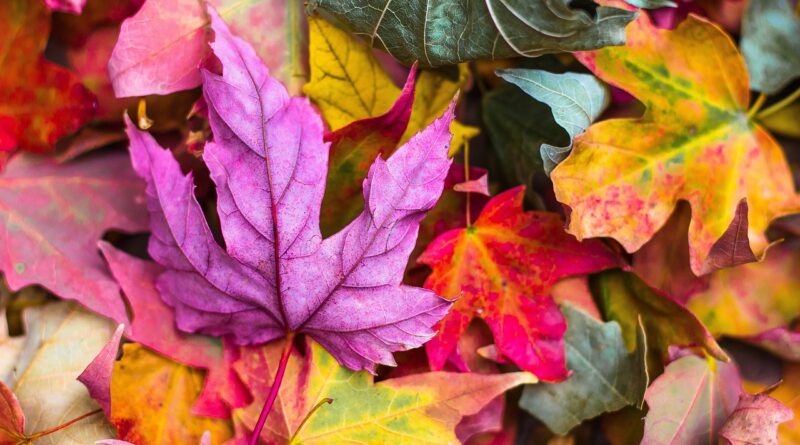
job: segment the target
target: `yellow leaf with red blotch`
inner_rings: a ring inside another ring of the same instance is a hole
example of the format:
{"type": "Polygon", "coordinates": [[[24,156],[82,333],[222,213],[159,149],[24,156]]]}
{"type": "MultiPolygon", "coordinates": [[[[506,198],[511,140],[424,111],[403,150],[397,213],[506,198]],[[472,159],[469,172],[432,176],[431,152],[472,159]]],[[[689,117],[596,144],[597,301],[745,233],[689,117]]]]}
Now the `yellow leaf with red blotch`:
{"type": "Polygon", "coordinates": [[[664,225],[680,199],[688,201],[692,209],[689,237],[691,268],[698,275],[726,266],[752,261],[761,256],[768,244],[764,231],[773,218],[797,211],[800,207],[789,168],[780,147],[771,136],[748,116],[747,108],[750,100],[747,72],[744,61],[730,37],[715,24],[691,15],[674,30],[661,30],[653,26],[643,14],[627,28],[627,44],[623,47],[609,47],[579,55],[580,60],[602,79],[631,93],[646,105],[647,111],[641,118],[612,119],[595,124],[576,139],[572,153],[552,174],[557,199],[572,208],[569,229],[578,239],[593,237],[613,237],[630,252],[636,251],[664,225]]]}
{"type": "Polygon", "coordinates": [[[774,328],[787,326],[800,315],[800,277],[797,272],[800,268],[800,252],[787,245],[780,245],[769,249],[763,262],[748,264],[733,268],[719,271],[711,275],[708,289],[694,295],[687,305],[714,335],[743,336],[754,336],[774,328]]]}
{"type": "MultiPolygon", "coordinates": [[[[309,50],[310,80],[303,88],[303,92],[312,99],[319,108],[325,120],[332,130],[337,130],[357,120],[378,116],[387,112],[401,92],[393,82],[369,47],[348,33],[313,15],[309,19],[309,50]]],[[[401,141],[403,143],[443,113],[458,90],[464,88],[470,79],[469,72],[466,65],[459,67],[459,77],[453,81],[437,71],[424,71],[419,75],[410,122],[401,141]]],[[[478,129],[453,121],[451,131],[454,135],[450,150],[451,155],[457,152],[466,140],[478,134],[478,129]]]]}
{"type": "Polygon", "coordinates": [[[135,343],[124,344],[122,360],[115,362],[111,385],[111,421],[116,428],[120,439],[138,444],[165,445],[199,443],[205,431],[210,431],[213,444],[222,443],[231,436],[231,425],[227,420],[214,419],[196,416],[191,413],[191,408],[202,389],[204,377],[202,371],[172,361],[135,343]]]}
{"type": "MultiPolygon", "coordinates": [[[[459,444],[454,429],[463,416],[474,414],[506,390],[522,384],[536,383],[537,379],[532,374],[521,372],[494,374],[435,372],[408,375],[374,383],[372,375],[365,371],[354,372],[342,366],[320,345],[310,340],[304,356],[294,349],[291,353],[283,382],[261,434],[262,442],[280,445],[289,444],[320,445],[349,443],[406,445],[427,444],[459,444]]],[[[235,368],[255,397],[251,405],[234,411],[234,421],[251,431],[257,420],[276,371],[284,342],[274,342],[264,346],[245,348],[235,368]]]]}

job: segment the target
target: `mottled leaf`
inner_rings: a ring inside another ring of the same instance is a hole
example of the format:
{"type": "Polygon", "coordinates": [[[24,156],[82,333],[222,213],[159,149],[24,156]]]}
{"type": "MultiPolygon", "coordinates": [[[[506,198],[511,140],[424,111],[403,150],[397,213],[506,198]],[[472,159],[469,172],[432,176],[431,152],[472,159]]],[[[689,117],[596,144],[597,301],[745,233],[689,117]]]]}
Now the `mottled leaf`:
{"type": "MultiPolygon", "coordinates": [[[[565,146],[557,146],[546,143],[541,144],[540,152],[545,172],[549,174],[557,165],[567,157],[572,147],[572,139],[591,125],[606,108],[610,99],[608,89],[593,75],[578,73],[570,73],[556,74],[541,70],[521,69],[499,70],[497,75],[522,89],[528,95],[549,107],[556,123],[566,131],[571,141],[565,146]]],[[[534,125],[539,123],[534,121],[534,125]]]]}
{"type": "Polygon", "coordinates": [[[127,124],[135,170],[146,180],[151,223],[150,255],[167,269],[156,282],[163,299],[175,309],[178,328],[215,336],[229,335],[240,344],[262,343],[282,337],[291,331],[310,334],[348,368],[372,370],[376,363],[393,364],[392,352],[420,346],[435,333],[430,329],[447,311],[451,304],[428,290],[401,285],[402,275],[422,218],[438,199],[450,164],[447,154],[452,109],[400,148],[387,160],[376,158],[364,183],[365,211],[340,232],[323,240],[318,226],[327,165],[328,147],[322,140],[322,122],[305,98],[291,98],[277,80],[270,77],[250,46],[230,34],[221,19],[211,10],[216,39],[211,46],[223,65],[223,76],[204,71],[204,91],[215,141],[206,145],[203,157],[216,187],[218,213],[226,250],[216,243],[193,194],[192,176],[183,176],[172,155],[158,146],[153,137],[127,124]]]}
{"type": "Polygon", "coordinates": [[[633,273],[615,270],[602,273],[590,278],[590,285],[606,319],[614,320],[620,324],[628,349],[635,348],[639,316],[647,334],[649,363],[653,372],[659,368],[661,363],[669,357],[669,346],[702,346],[709,354],[722,360],[727,360],[727,356],[701,322],[683,305],[669,296],[647,285],[633,273]]]}
{"type": "MultiPolygon", "coordinates": [[[[351,443],[432,444],[458,444],[454,429],[463,416],[476,413],[485,405],[510,388],[526,383],[536,383],[534,375],[520,372],[490,375],[467,373],[432,372],[390,379],[375,383],[368,372],[353,372],[341,366],[318,343],[310,342],[304,358],[298,351],[293,351],[288,363],[286,374],[273,410],[266,423],[260,438],[273,443],[301,443],[309,445],[351,443]],[[322,405],[301,428],[301,423],[306,414],[326,398],[332,400],[331,405],[322,405]]],[[[242,378],[255,396],[254,404],[235,413],[251,431],[257,419],[281,353],[281,341],[258,348],[246,348],[236,366],[242,378]]]]}
{"type": "Polygon", "coordinates": [[[788,166],[780,148],[770,135],[748,117],[749,90],[745,65],[732,40],[716,25],[692,15],[673,30],[658,30],[642,15],[627,28],[628,42],[626,47],[611,47],[581,55],[581,60],[602,79],[631,93],[647,106],[647,112],[639,119],[611,119],[592,125],[587,132],[577,137],[571,155],[551,173],[557,199],[571,208],[569,231],[579,238],[607,236],[617,239],[630,252],[636,251],[664,225],[680,198],[691,204],[692,219],[689,231],[690,261],[692,271],[698,275],[760,257],[768,244],[764,231],[773,218],[796,211],[799,203],[788,166]]]}
{"type": "Polygon", "coordinates": [[[620,327],[616,322],[601,323],[582,311],[568,304],[560,307],[567,321],[568,328],[564,338],[567,356],[567,367],[572,373],[567,381],[526,386],[519,404],[523,408],[545,423],[553,433],[564,435],[584,421],[595,417],[605,412],[613,412],[629,405],[641,407],[644,401],[644,394],[649,380],[646,362],[646,343],[644,330],[639,327],[636,351],[630,352],[626,348],[620,327]]]}
{"type": "Polygon", "coordinates": [[[792,80],[800,76],[800,17],[793,9],[791,0],[759,0],[749,2],[743,18],[742,27],[741,50],[747,64],[752,89],[768,94],[777,93],[792,80]]]}
{"type": "Polygon", "coordinates": [[[735,410],[725,422],[719,432],[720,442],[725,445],[775,445],[779,444],[777,435],[778,425],[792,419],[794,415],[791,409],[766,394],[757,394],[755,395],[741,395],[735,410]]]}
{"type": "Polygon", "coordinates": [[[400,61],[408,65],[416,61],[425,67],[433,67],[480,59],[494,59],[520,56],[533,57],[549,53],[594,49],[624,43],[624,28],[636,15],[628,11],[600,6],[592,17],[584,10],[571,8],[567,0],[490,0],[483,2],[472,2],[465,0],[445,0],[432,3],[424,0],[409,0],[396,4],[389,0],[311,0],[306,7],[310,13],[319,13],[333,18],[377,48],[384,50],[400,61]]]}
{"type": "Polygon", "coordinates": [[[54,150],[56,141],[77,129],[92,118],[96,101],[93,96],[70,71],[44,59],[43,54],[50,30],[50,14],[43,1],[7,0],[0,3],[0,58],[2,65],[0,72],[0,153],[0,167],[4,161],[5,153],[17,148],[38,152],[48,152],[54,150]]]}
{"type": "Polygon", "coordinates": [[[718,271],[711,275],[708,289],[694,295],[687,305],[708,328],[715,335],[725,335],[742,337],[758,335],[770,329],[785,326],[800,316],[800,299],[796,297],[800,291],[800,276],[796,273],[800,267],[800,252],[788,245],[780,245],[769,249],[764,261],[718,271]]]}
{"type": "Polygon", "coordinates": [[[448,231],[432,242],[418,260],[434,269],[424,285],[439,294],[455,300],[453,309],[440,323],[438,333],[426,346],[432,369],[440,369],[473,318],[482,318],[492,331],[498,350],[521,368],[546,381],[557,381],[566,377],[563,337],[566,326],[562,316],[548,291],[557,280],[566,276],[593,272],[621,265],[618,257],[598,241],[580,243],[563,231],[563,222],[557,214],[542,212],[526,212],[521,208],[525,188],[519,187],[500,194],[491,199],[472,226],[448,231]]]}
{"type": "Polygon", "coordinates": [[[742,390],[742,384],[735,365],[716,361],[712,358],[703,359],[693,355],[687,355],[669,364],[662,375],[656,379],[648,389],[644,397],[650,410],[645,419],[645,427],[642,445],[703,445],[714,443],[722,426],[735,409],[742,390]]]}
{"type": "Polygon", "coordinates": [[[221,443],[232,435],[228,420],[204,418],[191,414],[191,407],[202,388],[203,376],[201,372],[163,357],[137,344],[125,344],[122,359],[115,364],[111,386],[111,413],[109,418],[116,428],[120,439],[139,444],[156,445],[190,444],[199,443],[204,431],[211,431],[213,443],[221,443]]]}
{"type": "Polygon", "coordinates": [[[119,322],[127,321],[124,304],[119,295],[119,288],[109,274],[96,249],[96,243],[106,231],[113,228],[128,231],[143,231],[147,229],[147,217],[144,207],[143,183],[134,174],[126,155],[118,152],[83,158],[74,162],[59,164],[49,159],[27,154],[15,156],[0,176],[0,242],[4,247],[0,255],[0,267],[11,290],[17,290],[30,284],[39,284],[46,287],[62,298],[76,300],[88,308],[119,322]]]}
{"type": "Polygon", "coordinates": [[[117,97],[141,96],[152,94],[167,94],[196,87],[201,84],[200,65],[209,54],[208,43],[213,35],[209,25],[209,18],[205,9],[207,4],[213,6],[236,33],[255,47],[257,54],[275,76],[289,86],[296,93],[306,78],[302,58],[306,40],[301,2],[292,0],[148,0],[135,15],[125,20],[109,63],[109,72],[117,97]]]}
{"type": "MultiPolygon", "coordinates": [[[[77,379],[79,375],[104,346],[113,333],[114,325],[107,320],[92,314],[72,302],[57,302],[40,307],[28,308],[25,313],[27,336],[15,370],[1,379],[16,395],[26,419],[25,432],[29,435],[47,430],[98,409],[98,405],[90,396],[87,390],[77,379]]],[[[42,437],[35,441],[35,445],[83,445],[114,436],[113,427],[98,413],[70,427],[42,437]]]]}

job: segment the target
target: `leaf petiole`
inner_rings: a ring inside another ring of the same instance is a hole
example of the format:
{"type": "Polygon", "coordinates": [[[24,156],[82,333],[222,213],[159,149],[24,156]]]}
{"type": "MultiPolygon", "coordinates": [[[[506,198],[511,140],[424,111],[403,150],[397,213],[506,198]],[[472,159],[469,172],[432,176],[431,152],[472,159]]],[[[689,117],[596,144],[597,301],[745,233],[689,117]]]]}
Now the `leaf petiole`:
{"type": "Polygon", "coordinates": [[[276,399],[285,373],[289,358],[291,354],[294,337],[294,332],[288,332],[286,339],[286,344],[282,353],[281,357],[275,377],[268,396],[263,407],[258,420],[254,428],[253,433],[249,441],[249,445],[257,445],[261,432],[273,405],[276,399]]]}
{"type": "Polygon", "coordinates": [[[767,96],[763,94],[759,94],[758,98],[756,100],[752,106],[748,111],[747,116],[749,120],[754,117],[759,111],[765,102],[767,98],[767,96]]]}
{"type": "Polygon", "coordinates": [[[800,87],[791,94],[785,98],[774,104],[768,107],[762,111],[757,113],[756,117],[762,119],[774,114],[792,104],[796,100],[800,99],[800,87]]]}
{"type": "Polygon", "coordinates": [[[98,409],[82,415],[62,424],[47,430],[36,433],[26,437],[24,443],[26,443],[51,434],[66,428],[86,418],[90,417],[94,415],[102,412],[102,409],[98,409]]]}
{"type": "Polygon", "coordinates": [[[332,404],[334,400],[331,398],[324,398],[318,402],[306,415],[303,419],[295,432],[289,441],[289,444],[292,444],[304,426],[314,413],[325,404],[332,404]]]}

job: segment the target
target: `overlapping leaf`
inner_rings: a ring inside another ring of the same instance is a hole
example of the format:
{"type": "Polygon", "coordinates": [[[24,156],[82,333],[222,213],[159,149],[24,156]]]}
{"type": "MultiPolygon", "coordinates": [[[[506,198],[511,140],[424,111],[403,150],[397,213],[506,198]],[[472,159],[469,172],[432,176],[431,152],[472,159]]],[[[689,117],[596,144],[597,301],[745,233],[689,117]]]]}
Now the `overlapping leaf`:
{"type": "Polygon", "coordinates": [[[562,307],[568,327],[565,337],[567,356],[567,367],[573,374],[564,382],[526,386],[520,401],[520,406],[544,422],[553,433],[563,435],[582,422],[606,412],[612,412],[629,405],[642,406],[649,379],[646,361],[646,351],[645,332],[640,328],[635,352],[628,352],[619,326],[616,322],[602,323],[593,319],[581,310],[567,304],[562,307]]]}
{"type": "Polygon", "coordinates": [[[0,167],[5,158],[5,153],[17,148],[38,152],[54,151],[56,141],[77,129],[92,117],[95,105],[95,98],[80,82],[78,78],[66,69],[44,59],[43,54],[50,29],[50,14],[42,1],[11,0],[0,3],[0,56],[2,67],[0,71],[0,153],[0,167]]]}
{"type": "Polygon", "coordinates": [[[780,245],[770,249],[763,262],[744,265],[731,269],[722,270],[711,275],[708,289],[694,295],[687,305],[704,323],[713,334],[744,337],[757,335],[774,328],[785,327],[800,316],[800,299],[796,298],[800,290],[800,280],[796,273],[800,264],[800,252],[788,245],[780,245]]]}
{"type": "Polygon", "coordinates": [[[205,387],[192,408],[196,414],[220,418],[229,417],[229,405],[239,406],[247,402],[246,389],[242,387],[232,368],[233,356],[224,352],[222,343],[214,338],[197,335],[190,335],[179,332],[174,325],[174,312],[161,299],[156,287],[157,277],[165,270],[157,264],[141,260],[121,252],[107,243],[101,243],[100,247],[114,276],[129,302],[133,320],[126,328],[125,334],[126,338],[141,344],[184,365],[207,370],[205,387]]]}
{"type": "Polygon", "coordinates": [[[447,231],[431,243],[418,261],[433,268],[425,286],[448,298],[456,299],[452,311],[440,322],[438,334],[426,346],[432,368],[440,369],[473,318],[480,318],[486,321],[493,333],[498,351],[522,368],[547,381],[556,381],[566,377],[563,337],[566,327],[562,316],[548,292],[550,287],[559,279],[569,275],[584,274],[620,265],[620,260],[599,241],[580,243],[562,230],[563,222],[557,214],[541,212],[526,212],[522,210],[524,188],[518,187],[492,198],[472,227],[447,231]]]}
{"type": "Polygon", "coordinates": [[[210,11],[216,38],[212,48],[224,67],[222,76],[204,71],[204,91],[215,141],[205,147],[204,158],[217,187],[218,211],[227,252],[216,243],[192,193],[192,178],[183,176],[174,158],[145,133],[127,124],[135,170],[146,180],[152,232],[148,253],[167,269],[156,283],[164,300],[175,308],[178,327],[184,330],[219,336],[230,335],[239,343],[263,343],[283,336],[289,331],[308,333],[350,369],[373,369],[376,363],[393,364],[391,352],[419,346],[434,334],[430,327],[448,311],[450,304],[429,291],[400,284],[407,257],[413,247],[419,222],[439,197],[450,162],[447,158],[452,107],[439,119],[395,152],[388,160],[376,159],[364,183],[365,211],[335,236],[322,240],[319,228],[319,209],[324,189],[328,147],[322,140],[322,123],[306,99],[290,98],[284,88],[269,75],[251,47],[231,34],[216,13],[210,11]]]}
{"type": "Polygon", "coordinates": [[[550,145],[556,140],[545,141],[539,149],[545,172],[549,174],[557,165],[567,157],[572,147],[572,139],[584,131],[605,109],[610,99],[607,88],[593,76],[580,73],[570,73],[556,74],[541,70],[510,69],[497,72],[500,77],[522,89],[525,93],[549,107],[556,123],[566,131],[570,139],[569,144],[565,146],[550,145]]]}
{"type": "Polygon", "coordinates": [[[712,358],[703,359],[693,355],[687,355],[669,364],[662,375],[648,388],[645,397],[649,410],[645,420],[645,427],[642,445],[695,445],[715,443],[721,427],[736,408],[742,389],[741,382],[735,365],[716,361],[712,358]]]}
{"type": "Polygon", "coordinates": [[[572,208],[569,231],[579,238],[609,236],[619,240],[628,251],[636,251],[665,223],[679,199],[687,200],[693,209],[689,233],[691,267],[695,274],[707,273],[717,268],[755,260],[768,245],[764,232],[771,219],[798,210],[798,202],[790,172],[780,148],[770,135],[748,117],[749,90],[744,62],[730,38],[714,24],[691,15],[673,31],[658,30],[642,15],[627,28],[628,42],[625,47],[610,47],[581,55],[582,61],[602,79],[633,94],[647,106],[647,111],[641,119],[612,119],[594,125],[584,134],[577,137],[572,154],[552,174],[557,199],[572,208]]]}
{"type": "Polygon", "coordinates": [[[398,60],[409,65],[417,60],[422,66],[433,67],[480,59],[492,59],[522,56],[533,57],[549,53],[594,49],[624,43],[624,28],[636,15],[628,11],[600,6],[591,17],[586,11],[571,7],[567,0],[490,0],[483,2],[472,2],[465,0],[447,0],[432,3],[424,0],[410,0],[396,4],[389,0],[311,0],[306,8],[311,12],[330,16],[377,48],[383,49],[398,60]]]}
{"type": "Polygon", "coordinates": [[[800,33],[800,16],[793,10],[791,0],[762,0],[748,2],[742,25],[741,50],[747,64],[752,89],[768,94],[777,93],[792,80],[800,76],[800,41],[797,37],[800,33]]]}
{"type": "Polygon", "coordinates": [[[719,433],[721,442],[727,445],[772,444],[778,444],[777,430],[779,424],[789,421],[795,416],[792,410],[766,394],[758,394],[756,395],[742,395],[734,411],[722,426],[719,433]]]}
{"type": "MultiPolygon", "coordinates": [[[[77,378],[107,342],[113,331],[113,323],[87,312],[79,306],[70,302],[58,302],[39,308],[29,308],[25,314],[28,333],[15,370],[2,377],[3,382],[14,392],[25,415],[25,433],[29,434],[41,432],[53,428],[98,409],[97,404],[77,378]]],[[[46,435],[36,440],[36,445],[82,445],[115,436],[111,425],[98,413],[69,428],[46,435]]]]}
{"type": "Polygon", "coordinates": [[[301,57],[305,47],[301,3],[290,0],[210,0],[206,1],[188,0],[148,0],[137,13],[124,22],[115,48],[109,62],[109,71],[117,97],[140,96],[154,94],[165,94],[196,87],[201,84],[200,65],[208,55],[208,43],[211,39],[208,14],[205,9],[207,4],[216,8],[239,36],[251,43],[275,76],[289,85],[293,92],[297,92],[305,77],[305,71],[301,57]]]}
{"type": "Polygon", "coordinates": [[[637,329],[640,319],[647,336],[652,373],[660,368],[660,364],[668,359],[670,346],[701,346],[711,355],[721,360],[728,360],[727,356],[701,322],[683,305],[669,296],[649,286],[632,273],[615,270],[601,273],[590,278],[591,285],[605,318],[616,321],[621,325],[627,348],[634,349],[637,339],[637,329]]]}
{"type": "Polygon", "coordinates": [[[135,175],[126,156],[120,152],[89,157],[71,163],[59,164],[49,159],[28,154],[15,156],[0,176],[0,242],[4,247],[0,253],[0,267],[10,288],[16,290],[28,285],[37,284],[47,287],[60,297],[77,301],[92,310],[120,322],[127,321],[124,304],[119,295],[119,287],[111,277],[97,252],[96,245],[99,239],[107,230],[144,231],[148,227],[144,204],[144,192],[142,183],[135,175]]]}
{"type": "MultiPolygon", "coordinates": [[[[371,50],[353,37],[320,18],[309,17],[310,81],[303,86],[303,92],[317,104],[327,124],[334,130],[339,130],[355,121],[376,117],[387,112],[400,92],[371,50]]],[[[400,142],[406,142],[415,134],[430,124],[447,109],[453,97],[469,80],[468,69],[460,66],[458,79],[453,80],[441,73],[426,70],[420,74],[415,91],[411,116],[400,142]]],[[[478,130],[455,121],[450,124],[454,135],[450,153],[457,151],[464,141],[476,135],[478,130]]]]}
{"type": "MultiPolygon", "coordinates": [[[[534,375],[522,372],[493,375],[439,372],[415,374],[374,383],[368,372],[353,372],[341,366],[318,344],[311,342],[304,357],[295,350],[290,357],[286,373],[286,379],[281,387],[274,410],[268,418],[260,438],[268,443],[291,444],[389,443],[398,445],[426,443],[443,445],[460,443],[453,430],[463,416],[476,413],[485,405],[508,389],[526,383],[536,383],[534,375]],[[323,405],[302,425],[304,417],[326,399],[332,400],[332,405],[323,405]]],[[[249,429],[256,421],[280,356],[281,343],[274,343],[260,348],[246,348],[236,366],[240,375],[255,396],[254,404],[235,413],[249,429]]]]}
{"type": "Polygon", "coordinates": [[[221,443],[232,435],[229,421],[199,417],[191,413],[191,408],[202,387],[203,375],[199,371],[167,359],[137,344],[125,344],[122,359],[115,364],[111,387],[111,407],[110,420],[116,428],[120,439],[139,444],[163,445],[199,443],[205,431],[211,431],[212,443],[221,443]]]}

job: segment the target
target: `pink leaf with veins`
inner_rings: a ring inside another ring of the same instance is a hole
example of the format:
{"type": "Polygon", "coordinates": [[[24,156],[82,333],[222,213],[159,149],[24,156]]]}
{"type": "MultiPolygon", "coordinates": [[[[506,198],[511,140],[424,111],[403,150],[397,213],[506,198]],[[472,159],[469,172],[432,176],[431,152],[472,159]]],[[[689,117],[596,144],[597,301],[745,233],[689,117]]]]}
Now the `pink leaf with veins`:
{"type": "Polygon", "coordinates": [[[223,66],[223,76],[203,71],[203,85],[214,141],[207,144],[203,156],[217,189],[218,210],[226,251],[216,243],[193,193],[192,176],[183,176],[175,159],[146,133],[127,122],[134,168],[146,181],[152,233],[148,253],[166,269],[156,283],[164,301],[175,308],[179,329],[217,336],[230,335],[239,344],[263,343],[285,336],[287,332],[307,333],[324,346],[340,363],[352,369],[374,370],[376,363],[394,365],[392,352],[418,347],[434,335],[432,326],[446,314],[451,304],[429,290],[402,285],[403,272],[417,236],[420,221],[439,199],[451,161],[447,158],[453,107],[397,150],[388,160],[376,159],[363,183],[365,210],[339,233],[323,240],[319,228],[320,206],[324,191],[329,148],[323,141],[323,123],[306,98],[291,97],[260,61],[252,47],[232,34],[214,11],[209,11],[216,38],[211,48],[223,66]]]}

